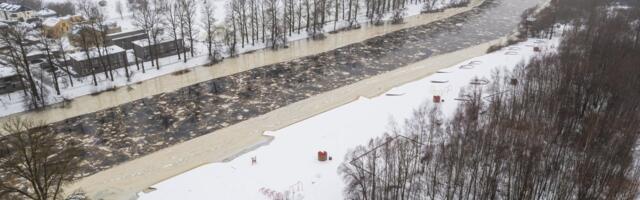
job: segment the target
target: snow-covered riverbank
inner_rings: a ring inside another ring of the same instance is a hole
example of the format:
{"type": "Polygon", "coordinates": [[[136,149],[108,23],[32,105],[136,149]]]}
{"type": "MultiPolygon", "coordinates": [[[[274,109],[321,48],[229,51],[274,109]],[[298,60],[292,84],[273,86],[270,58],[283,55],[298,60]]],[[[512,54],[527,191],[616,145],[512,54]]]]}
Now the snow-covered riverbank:
{"type": "Polygon", "coordinates": [[[456,109],[459,89],[468,86],[473,78],[489,78],[493,69],[509,70],[521,62],[539,53],[532,51],[535,46],[547,51],[557,46],[557,40],[528,40],[528,41],[507,47],[500,51],[463,62],[420,80],[393,89],[380,96],[370,99],[362,97],[356,101],[273,132],[264,133],[275,138],[268,145],[242,155],[229,162],[208,164],[154,185],[157,190],[149,193],[140,193],[141,199],[200,199],[204,198],[223,199],[269,199],[263,191],[294,192],[308,199],[341,199],[343,184],[337,173],[337,168],[347,150],[383,133],[387,128],[389,119],[401,120],[410,117],[412,111],[426,101],[430,101],[434,94],[441,95],[446,102],[440,104],[446,115],[456,109]],[[321,150],[327,151],[334,161],[322,162],[315,160],[315,153],[321,150]],[[252,165],[251,157],[257,158],[257,164],[252,165]]]}

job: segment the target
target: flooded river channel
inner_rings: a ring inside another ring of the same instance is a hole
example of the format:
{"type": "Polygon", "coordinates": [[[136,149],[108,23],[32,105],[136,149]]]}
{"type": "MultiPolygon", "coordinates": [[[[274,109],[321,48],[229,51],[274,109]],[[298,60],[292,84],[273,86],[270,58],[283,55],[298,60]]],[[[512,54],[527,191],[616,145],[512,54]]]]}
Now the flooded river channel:
{"type": "MultiPolygon", "coordinates": [[[[171,145],[185,141],[260,115],[300,100],[372,77],[433,56],[462,49],[490,41],[507,35],[517,27],[522,11],[538,4],[539,0],[487,0],[484,4],[469,11],[435,23],[404,29],[345,46],[329,51],[284,62],[272,64],[209,80],[171,91],[147,97],[100,111],[74,117],[53,123],[52,127],[68,139],[80,141],[89,149],[85,156],[84,175],[89,175],[121,163],[159,150],[171,145]]],[[[191,72],[195,76],[199,75],[195,72],[191,72]]]]}

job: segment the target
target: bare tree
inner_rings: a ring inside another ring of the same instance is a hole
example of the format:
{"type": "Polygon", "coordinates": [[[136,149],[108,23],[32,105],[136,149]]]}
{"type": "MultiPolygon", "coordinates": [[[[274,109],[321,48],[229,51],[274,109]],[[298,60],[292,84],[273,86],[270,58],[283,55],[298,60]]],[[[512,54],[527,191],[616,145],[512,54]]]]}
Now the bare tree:
{"type": "MultiPolygon", "coordinates": [[[[106,38],[106,30],[105,17],[95,2],[91,1],[77,0],[77,6],[82,15],[88,18],[89,23],[82,23],[80,36],[82,45],[88,60],[92,64],[92,60],[95,56],[96,64],[100,65],[105,76],[108,79],[114,80],[111,68],[110,59],[104,59],[105,53],[108,58],[109,51],[108,53],[105,42],[106,38]],[[91,47],[95,47],[94,52],[98,55],[91,55],[91,47]]],[[[95,76],[95,72],[92,72],[94,79],[94,84],[97,85],[97,81],[95,76]]],[[[94,66],[91,65],[92,71],[95,71],[94,66]]]]}
{"type": "MultiPolygon", "coordinates": [[[[236,1],[229,1],[225,6],[226,11],[225,24],[225,42],[228,48],[228,52],[229,56],[234,57],[237,53],[237,39],[236,18],[236,14],[238,9],[236,1]]],[[[263,30],[264,32],[264,28],[263,26],[263,30]]]]}
{"type": "Polygon", "coordinates": [[[591,6],[575,7],[585,1],[565,0],[572,6],[563,7],[553,2],[548,8],[552,12],[539,12],[538,15],[555,15],[556,20],[547,20],[554,17],[545,16],[535,17],[536,31],[553,31],[547,26],[555,26],[558,20],[572,23],[572,28],[564,33],[557,51],[539,55],[518,65],[511,71],[494,70],[487,85],[473,83],[461,91],[457,110],[449,119],[438,120],[437,107],[416,110],[401,128],[392,128],[389,134],[372,140],[369,144],[357,147],[348,153],[340,171],[347,186],[343,193],[350,199],[636,199],[639,193],[640,165],[637,159],[640,124],[640,93],[636,92],[639,87],[640,59],[628,55],[640,54],[640,49],[634,45],[636,31],[633,22],[639,19],[628,12],[613,14],[599,1],[592,1],[591,6]]]}
{"type": "MultiPolygon", "coordinates": [[[[52,48],[56,43],[54,40],[47,37],[46,32],[44,28],[40,28],[39,31],[38,37],[41,48],[44,52],[46,54],[46,58],[48,66],[51,68],[50,71],[55,90],[57,95],[61,94],[58,80],[57,69],[58,63],[52,52],[52,48]]],[[[41,70],[45,70],[43,66],[41,70]]]]}
{"type": "Polygon", "coordinates": [[[422,7],[421,13],[427,13],[436,12],[440,10],[436,8],[436,4],[440,1],[438,0],[424,0],[422,7]]]}
{"type": "Polygon", "coordinates": [[[206,35],[206,39],[205,39],[210,60],[214,63],[217,62],[217,57],[219,57],[216,47],[215,42],[216,44],[216,36],[217,32],[215,24],[216,20],[214,16],[215,7],[210,3],[205,2],[203,6],[202,13],[202,27],[204,31],[205,29],[206,35]]]}
{"type": "Polygon", "coordinates": [[[60,56],[62,60],[60,64],[58,66],[59,68],[64,70],[67,75],[69,81],[72,88],[74,86],[73,77],[72,79],[72,74],[69,68],[69,64],[67,59],[66,50],[64,44],[64,43],[61,38],[60,40],[57,41],[58,49],[60,56]]]}
{"type": "Polygon", "coordinates": [[[403,6],[398,6],[393,10],[392,15],[392,19],[391,19],[393,24],[399,24],[404,22],[404,17],[406,13],[406,8],[403,6]]]}
{"type": "MultiPolygon", "coordinates": [[[[185,32],[185,33],[189,39],[189,45],[191,56],[193,57],[195,56],[194,47],[194,26],[196,25],[195,18],[194,20],[197,9],[196,10],[197,3],[193,0],[178,0],[181,6],[179,7],[183,10],[181,10],[181,19],[182,26],[185,32]]],[[[183,37],[184,39],[184,34],[183,37]]]]}
{"type": "Polygon", "coordinates": [[[82,50],[85,54],[85,56],[89,65],[93,83],[96,87],[98,84],[96,75],[96,71],[92,57],[91,49],[96,41],[94,41],[94,38],[95,34],[91,31],[95,31],[90,28],[87,28],[83,26],[78,32],[78,34],[80,38],[80,45],[82,50]]]}
{"type": "Polygon", "coordinates": [[[159,1],[139,0],[137,7],[133,11],[134,19],[134,25],[143,30],[147,33],[147,46],[152,66],[156,66],[157,70],[160,68],[159,63],[159,58],[157,46],[158,40],[163,27],[164,20],[161,14],[164,13],[165,5],[167,5],[159,1]]]}
{"type": "MultiPolygon", "coordinates": [[[[41,9],[43,6],[43,1],[41,0],[20,0],[15,2],[33,9],[41,9]]],[[[11,2],[10,0],[9,2],[11,2]]]]}
{"type": "Polygon", "coordinates": [[[13,118],[2,124],[2,130],[10,134],[0,139],[0,177],[0,198],[5,199],[29,199],[38,200],[63,199],[63,192],[62,187],[66,184],[74,180],[79,168],[79,163],[81,162],[82,148],[77,145],[77,142],[61,140],[57,134],[53,134],[43,123],[23,119],[13,118]]]}
{"type": "Polygon", "coordinates": [[[76,9],[74,4],[69,0],[62,2],[51,2],[46,4],[46,7],[54,11],[60,16],[74,15],[76,13],[76,9]]]}
{"type": "Polygon", "coordinates": [[[121,19],[124,19],[124,9],[125,9],[121,1],[116,1],[116,12],[120,15],[121,19]]]}
{"type": "MultiPolygon", "coordinates": [[[[184,44],[184,38],[180,37],[177,30],[181,29],[180,23],[181,11],[180,4],[174,1],[166,1],[164,10],[165,12],[163,13],[167,22],[168,26],[171,30],[171,32],[169,33],[174,40],[175,41],[176,51],[178,56],[178,60],[182,59],[181,58],[181,50],[179,42],[184,44]]],[[[186,61],[186,56],[185,59],[185,63],[186,61]]]]}
{"type": "Polygon", "coordinates": [[[27,25],[19,24],[18,25],[10,27],[0,33],[0,38],[2,41],[9,49],[8,51],[4,51],[3,55],[15,69],[18,74],[25,79],[22,83],[25,87],[25,95],[30,99],[29,104],[31,108],[38,108],[44,106],[44,100],[32,73],[31,65],[26,56],[35,48],[30,43],[29,38],[35,34],[33,29],[27,25]]]}

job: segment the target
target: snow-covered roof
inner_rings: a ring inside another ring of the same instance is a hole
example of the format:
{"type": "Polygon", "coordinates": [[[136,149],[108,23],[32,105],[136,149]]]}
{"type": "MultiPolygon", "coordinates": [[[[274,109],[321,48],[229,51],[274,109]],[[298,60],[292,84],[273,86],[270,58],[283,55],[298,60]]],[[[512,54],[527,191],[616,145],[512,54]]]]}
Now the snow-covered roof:
{"type": "MultiPolygon", "coordinates": [[[[81,61],[86,60],[87,57],[85,52],[84,51],[80,51],[69,55],[70,58],[77,61],[81,61]]],[[[112,54],[120,53],[125,51],[124,49],[118,46],[114,45],[107,47],[109,53],[112,54]]],[[[96,48],[94,48],[89,51],[89,54],[91,58],[95,58],[99,56],[98,52],[96,48]]],[[[104,49],[100,49],[101,51],[104,49]]]]}
{"type": "MultiPolygon", "coordinates": [[[[137,40],[132,42],[133,44],[137,46],[144,47],[149,46],[149,40],[147,39],[140,39],[142,40],[137,40]]],[[[159,44],[167,42],[173,42],[174,40],[174,38],[172,37],[166,36],[162,36],[158,38],[158,42],[157,43],[159,44]]],[[[179,37],[178,39],[180,39],[179,37]]],[[[151,42],[153,42],[152,40],[151,42]]]]}
{"type": "Polygon", "coordinates": [[[16,75],[15,69],[11,67],[1,66],[0,67],[0,78],[3,78],[16,75]]]}
{"type": "MultiPolygon", "coordinates": [[[[27,55],[28,57],[38,55],[42,55],[46,54],[42,51],[38,50],[32,50],[28,52],[27,55]]],[[[51,50],[51,47],[50,48],[51,50]]]]}
{"type": "Polygon", "coordinates": [[[42,17],[45,16],[54,16],[58,14],[54,11],[50,9],[43,9],[41,10],[40,10],[36,13],[37,15],[42,17]]]}
{"type": "Polygon", "coordinates": [[[68,20],[74,22],[83,21],[84,19],[85,18],[81,15],[67,15],[59,18],[63,20],[68,20]]]}
{"type": "Polygon", "coordinates": [[[132,29],[130,30],[124,31],[116,33],[111,33],[106,35],[108,36],[119,37],[121,35],[135,35],[141,33],[145,33],[144,30],[140,29],[132,29]]]}
{"type": "Polygon", "coordinates": [[[138,29],[134,29],[134,30],[125,31],[107,34],[107,39],[114,40],[116,40],[124,38],[133,37],[141,35],[147,35],[145,34],[147,33],[142,30],[138,29]]]}
{"type": "Polygon", "coordinates": [[[15,12],[19,12],[31,10],[31,9],[21,5],[6,3],[0,3],[0,11],[15,12]]]}
{"type": "Polygon", "coordinates": [[[49,27],[52,27],[57,25],[61,20],[61,18],[53,17],[52,17],[45,19],[42,23],[42,25],[49,27]]]}

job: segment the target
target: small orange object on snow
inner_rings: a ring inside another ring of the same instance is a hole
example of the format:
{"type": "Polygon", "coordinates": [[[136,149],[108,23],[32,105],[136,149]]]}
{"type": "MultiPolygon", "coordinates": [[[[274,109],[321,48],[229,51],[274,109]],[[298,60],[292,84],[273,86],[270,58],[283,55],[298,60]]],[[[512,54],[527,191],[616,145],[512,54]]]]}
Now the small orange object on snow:
{"type": "Polygon", "coordinates": [[[440,103],[441,101],[441,96],[435,95],[437,96],[433,96],[433,102],[436,103],[440,103]]]}
{"type": "Polygon", "coordinates": [[[319,151],[318,154],[318,160],[321,161],[326,161],[328,156],[328,153],[325,151],[319,151]]]}

